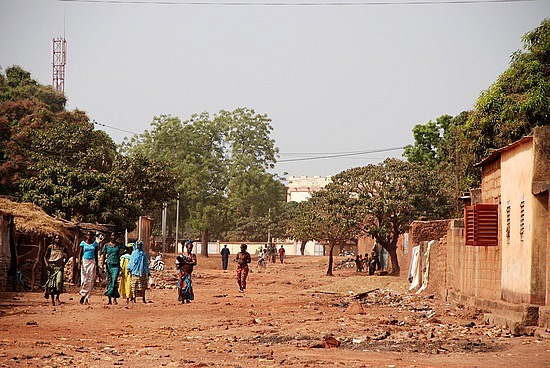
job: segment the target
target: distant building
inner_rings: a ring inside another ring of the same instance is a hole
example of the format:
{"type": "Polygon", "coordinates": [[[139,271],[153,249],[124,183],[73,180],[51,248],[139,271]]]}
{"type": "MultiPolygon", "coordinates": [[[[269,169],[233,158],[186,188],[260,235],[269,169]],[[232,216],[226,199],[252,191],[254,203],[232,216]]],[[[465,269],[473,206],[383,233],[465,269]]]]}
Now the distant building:
{"type": "Polygon", "coordinates": [[[313,176],[314,177],[301,176],[299,177],[291,176],[288,178],[287,197],[287,202],[295,201],[296,202],[300,202],[306,200],[311,197],[312,193],[319,191],[331,182],[331,177],[327,177],[313,176]]]}

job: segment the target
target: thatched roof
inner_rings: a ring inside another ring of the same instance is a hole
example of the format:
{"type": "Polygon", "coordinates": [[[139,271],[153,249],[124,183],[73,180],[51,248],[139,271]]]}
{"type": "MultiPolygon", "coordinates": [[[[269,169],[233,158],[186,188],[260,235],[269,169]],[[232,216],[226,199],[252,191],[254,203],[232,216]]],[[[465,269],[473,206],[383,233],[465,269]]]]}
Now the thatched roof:
{"type": "Polygon", "coordinates": [[[82,232],[92,231],[96,231],[103,232],[103,233],[108,232],[114,228],[114,226],[109,224],[88,223],[82,222],[76,222],[76,223],[68,221],[63,219],[58,219],[60,220],[66,224],[66,226],[71,226],[69,227],[77,228],[82,232]]]}
{"type": "Polygon", "coordinates": [[[46,237],[50,237],[58,233],[70,240],[70,229],[74,228],[74,224],[65,223],[57,219],[50,216],[39,207],[31,203],[23,203],[15,202],[6,198],[0,197],[0,214],[13,215],[16,231],[27,234],[34,234],[46,237]]]}

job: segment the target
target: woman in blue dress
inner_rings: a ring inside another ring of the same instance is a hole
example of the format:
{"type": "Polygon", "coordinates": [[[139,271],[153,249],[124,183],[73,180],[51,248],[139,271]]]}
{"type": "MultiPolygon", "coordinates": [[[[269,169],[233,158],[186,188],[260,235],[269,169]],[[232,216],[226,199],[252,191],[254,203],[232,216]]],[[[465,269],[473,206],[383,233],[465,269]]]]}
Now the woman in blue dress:
{"type": "Polygon", "coordinates": [[[118,282],[118,277],[120,273],[120,258],[124,250],[121,244],[117,243],[117,234],[113,231],[110,235],[110,241],[103,246],[102,253],[102,262],[107,278],[107,287],[104,295],[108,296],[108,304],[117,304],[117,298],[120,298],[118,282]]]}
{"type": "Polygon", "coordinates": [[[131,282],[132,302],[136,302],[136,297],[142,297],[143,303],[146,303],[145,293],[148,287],[148,278],[150,275],[149,265],[147,256],[143,250],[143,241],[139,240],[136,243],[136,248],[132,253],[126,269],[131,273],[131,282]]]}
{"type": "Polygon", "coordinates": [[[179,255],[176,259],[176,264],[179,272],[178,285],[178,300],[182,303],[189,303],[194,299],[194,295],[192,279],[192,274],[194,266],[197,264],[197,259],[196,254],[192,253],[193,245],[192,241],[188,240],[186,243],[186,253],[179,255]]]}

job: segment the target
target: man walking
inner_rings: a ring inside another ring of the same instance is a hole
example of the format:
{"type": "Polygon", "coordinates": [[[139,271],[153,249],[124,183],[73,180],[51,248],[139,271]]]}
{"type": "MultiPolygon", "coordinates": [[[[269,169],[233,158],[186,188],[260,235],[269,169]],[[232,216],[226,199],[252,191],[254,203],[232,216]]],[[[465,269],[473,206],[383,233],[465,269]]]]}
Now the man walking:
{"type": "Polygon", "coordinates": [[[221,251],[222,263],[223,270],[227,270],[230,251],[227,247],[225,244],[221,251]]]}
{"type": "Polygon", "coordinates": [[[239,287],[239,292],[244,292],[247,286],[246,282],[249,271],[249,267],[248,265],[251,261],[251,257],[247,250],[247,244],[241,244],[240,251],[237,255],[235,260],[237,263],[237,280],[239,287]]]}
{"type": "Polygon", "coordinates": [[[282,244],[280,248],[278,251],[279,256],[280,260],[281,265],[282,264],[284,263],[285,253],[286,253],[284,248],[282,244]]]}

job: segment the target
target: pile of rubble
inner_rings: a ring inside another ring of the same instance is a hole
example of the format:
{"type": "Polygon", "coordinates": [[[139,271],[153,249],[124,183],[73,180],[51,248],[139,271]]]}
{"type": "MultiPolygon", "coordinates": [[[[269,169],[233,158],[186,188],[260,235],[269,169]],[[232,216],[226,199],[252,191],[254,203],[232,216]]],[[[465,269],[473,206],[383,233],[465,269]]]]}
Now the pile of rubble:
{"type": "Polygon", "coordinates": [[[151,270],[151,276],[153,280],[152,288],[163,289],[176,289],[177,287],[178,277],[175,270],[171,271],[166,270],[160,271],[155,270],[151,270]]]}
{"type": "Polygon", "coordinates": [[[339,323],[343,325],[360,322],[364,324],[364,334],[357,336],[352,336],[341,338],[342,346],[353,349],[422,352],[422,353],[437,354],[447,352],[491,352],[500,351],[506,348],[505,340],[512,337],[509,331],[503,326],[493,326],[485,325],[482,321],[483,311],[468,309],[461,305],[453,306],[449,303],[439,306],[434,300],[433,295],[423,296],[404,294],[395,291],[375,289],[371,291],[343,298],[341,302],[331,305],[335,307],[345,307],[346,316],[354,316],[355,321],[351,322],[344,318],[340,318],[339,323]],[[388,314],[382,317],[369,317],[368,309],[372,307],[388,308],[388,314]],[[364,317],[358,320],[355,316],[364,317]],[[458,321],[469,321],[462,324],[458,321]]]}

